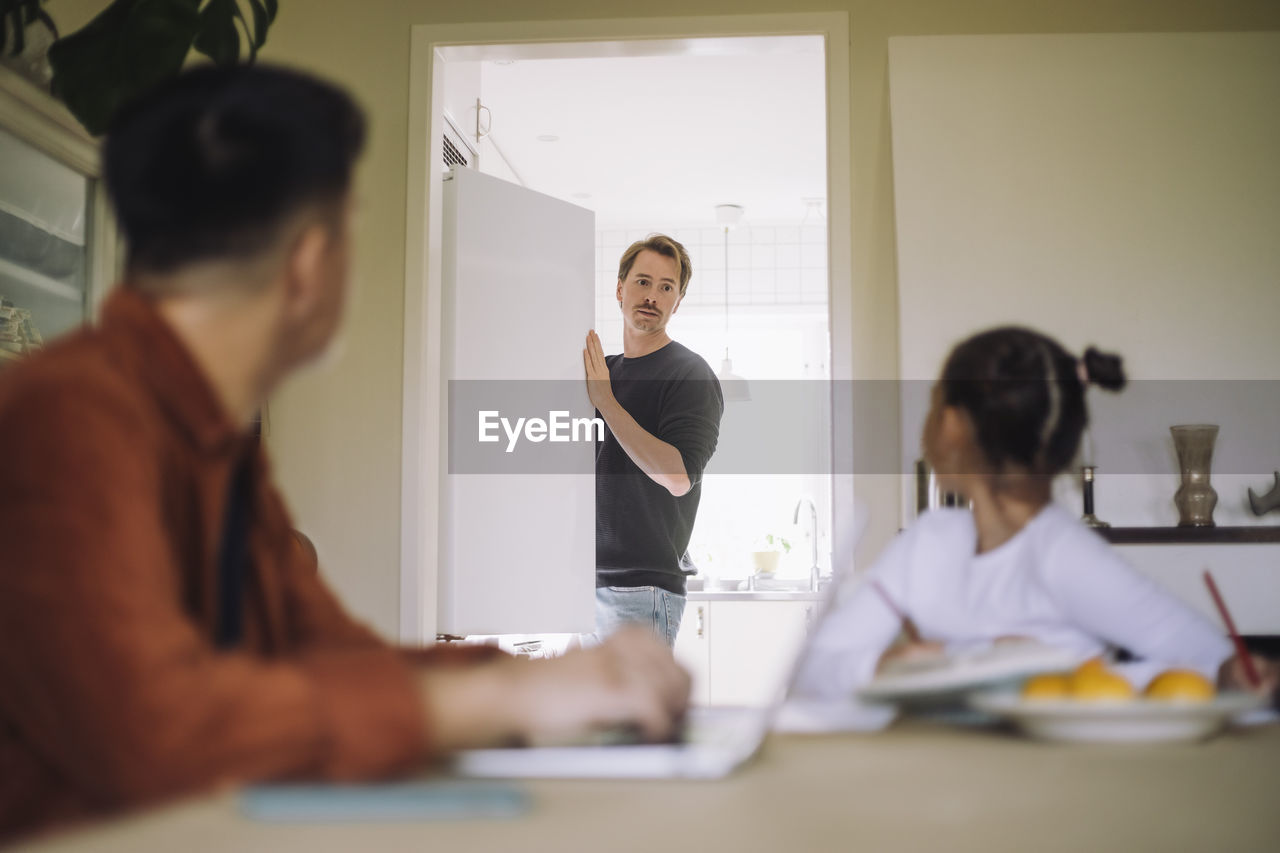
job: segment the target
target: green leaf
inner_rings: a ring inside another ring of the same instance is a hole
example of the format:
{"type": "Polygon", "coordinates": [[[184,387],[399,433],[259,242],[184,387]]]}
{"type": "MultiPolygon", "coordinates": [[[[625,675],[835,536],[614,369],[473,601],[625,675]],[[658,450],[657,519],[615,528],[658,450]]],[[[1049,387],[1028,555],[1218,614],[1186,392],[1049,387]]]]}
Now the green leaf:
{"type": "Polygon", "coordinates": [[[106,9],[80,30],[58,40],[50,49],[49,56],[54,73],[52,84],[53,90],[91,134],[98,135],[104,132],[118,109],[180,70],[199,28],[199,0],[115,0],[106,9]]]}
{"type": "Polygon", "coordinates": [[[25,35],[26,23],[23,19],[22,9],[14,9],[13,17],[14,29],[14,42],[13,55],[16,56],[24,52],[25,46],[25,35]]]}
{"type": "Polygon", "coordinates": [[[253,45],[255,49],[261,47],[265,44],[267,32],[272,17],[261,0],[248,0],[254,21],[253,26],[253,45]]]}
{"type": "Polygon", "coordinates": [[[274,22],[277,15],[278,9],[277,0],[265,0],[265,4],[268,16],[269,22],[274,22]]]}
{"type": "MultiPolygon", "coordinates": [[[[14,0],[4,3],[0,8],[0,14],[5,20],[5,29],[12,32],[12,45],[11,56],[17,56],[24,51],[26,43],[25,28],[32,19],[28,0],[14,0]]],[[[0,35],[0,48],[7,44],[7,40],[0,35]]]]}
{"type": "Polygon", "coordinates": [[[59,38],[55,22],[40,6],[46,0],[0,0],[0,56],[7,52],[15,56],[22,53],[26,45],[26,28],[38,23],[44,26],[54,38],[59,38]]]}
{"type": "Polygon", "coordinates": [[[13,45],[11,55],[16,56],[22,53],[25,47],[25,39],[24,26],[21,20],[21,13],[19,9],[14,9],[11,14],[13,29],[13,45]]]}
{"type": "Polygon", "coordinates": [[[244,34],[245,41],[249,50],[249,55],[246,62],[252,64],[256,59],[258,48],[249,24],[242,13],[238,10],[236,17],[244,34]]]}
{"type": "Polygon", "coordinates": [[[239,60],[240,37],[235,24],[235,17],[240,13],[235,0],[210,0],[199,13],[199,29],[194,41],[194,48],[220,65],[233,64],[239,60]]]}
{"type": "Polygon", "coordinates": [[[235,17],[244,33],[245,41],[249,49],[249,56],[246,61],[249,63],[256,61],[258,46],[250,25],[238,3],[236,5],[235,17]]]}

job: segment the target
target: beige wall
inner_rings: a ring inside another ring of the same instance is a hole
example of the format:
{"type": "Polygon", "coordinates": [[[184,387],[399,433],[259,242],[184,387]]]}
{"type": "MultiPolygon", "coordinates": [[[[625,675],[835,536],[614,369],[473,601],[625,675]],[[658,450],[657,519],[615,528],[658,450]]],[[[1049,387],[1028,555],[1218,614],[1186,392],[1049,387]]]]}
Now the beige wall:
{"type": "MultiPolygon", "coordinates": [[[[344,82],[364,104],[372,120],[371,143],[360,174],[361,216],[358,226],[357,290],[350,309],[345,354],[329,372],[299,378],[271,404],[271,442],[279,476],[301,526],[318,542],[329,577],[356,612],[390,635],[398,625],[401,383],[409,30],[413,24],[617,17],[848,11],[851,36],[852,216],[854,376],[895,378],[898,368],[898,330],[892,180],[886,75],[888,37],[895,35],[989,33],[1191,31],[1280,29],[1280,5],[1271,0],[1078,0],[1070,5],[1056,0],[858,0],[797,3],[774,0],[653,0],[641,5],[603,0],[479,0],[446,6],[431,0],[366,0],[360,5],[330,0],[285,0],[265,53],[266,58],[301,65],[344,82]]],[[[65,30],[76,27],[104,3],[54,0],[49,9],[65,30]]],[[[888,532],[883,530],[866,544],[876,548],[888,532]]]]}
{"type": "MultiPolygon", "coordinates": [[[[1280,402],[1259,383],[1215,380],[1280,380],[1280,246],[1276,239],[1280,198],[1280,32],[926,37],[893,39],[890,48],[900,318],[900,371],[908,380],[902,435],[918,437],[928,406],[928,386],[953,342],[1002,322],[1030,325],[1054,335],[1075,353],[1092,343],[1121,353],[1130,379],[1138,380],[1120,395],[1090,394],[1099,515],[1116,525],[1176,524],[1177,465],[1167,427],[1176,423],[1219,423],[1213,480],[1221,499],[1214,516],[1218,524],[1266,523],[1247,510],[1245,488],[1264,484],[1280,455],[1280,402]]],[[[1074,489],[1063,498],[1077,512],[1082,499],[1074,489]]]]}
{"type": "Polygon", "coordinates": [[[1273,328],[1280,315],[1280,108],[1280,33],[929,37],[894,40],[891,50],[902,376],[932,380],[953,342],[994,323],[1021,322],[1046,330],[1077,353],[1090,343],[1121,351],[1133,379],[1280,379],[1280,339],[1273,328]]]}

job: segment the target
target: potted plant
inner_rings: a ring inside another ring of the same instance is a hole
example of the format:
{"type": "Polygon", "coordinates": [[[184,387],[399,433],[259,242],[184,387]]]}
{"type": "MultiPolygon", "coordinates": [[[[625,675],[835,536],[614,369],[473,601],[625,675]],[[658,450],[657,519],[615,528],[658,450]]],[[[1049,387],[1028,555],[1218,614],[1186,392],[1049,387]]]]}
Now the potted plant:
{"type": "Polygon", "coordinates": [[[751,555],[758,574],[771,574],[775,572],[783,553],[789,553],[792,544],[784,537],[771,533],[767,533],[757,541],[756,548],[751,555]]]}
{"type": "Polygon", "coordinates": [[[53,21],[41,7],[42,0],[0,0],[0,54],[21,55],[28,42],[26,28],[38,23],[40,33],[54,36],[47,57],[52,69],[51,89],[92,136],[103,134],[116,110],[163,80],[179,72],[192,49],[221,65],[254,60],[278,11],[278,0],[116,0],[78,31],[59,37],[53,21]]]}

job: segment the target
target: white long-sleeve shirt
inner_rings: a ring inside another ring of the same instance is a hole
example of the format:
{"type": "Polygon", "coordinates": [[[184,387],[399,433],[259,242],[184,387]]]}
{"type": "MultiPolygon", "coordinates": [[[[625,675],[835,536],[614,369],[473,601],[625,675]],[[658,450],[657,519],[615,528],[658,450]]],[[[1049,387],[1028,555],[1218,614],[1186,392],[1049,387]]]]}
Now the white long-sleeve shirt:
{"type": "MultiPolygon", "coordinates": [[[[888,546],[867,574],[917,626],[923,639],[943,642],[951,652],[970,650],[1009,636],[1025,637],[1077,652],[1082,661],[1111,646],[1124,647],[1142,661],[1119,669],[1138,688],[1162,669],[1177,667],[1195,669],[1214,681],[1220,664],[1234,652],[1230,643],[1206,618],[1130,567],[1109,544],[1059,506],[1050,503],[1009,540],[990,552],[977,555],[977,533],[973,516],[968,510],[941,509],[928,512],[888,546]]],[[[796,685],[797,694],[826,697],[847,696],[872,678],[879,659],[901,630],[901,621],[869,583],[863,582],[821,620],[800,669],[796,685]]]]}

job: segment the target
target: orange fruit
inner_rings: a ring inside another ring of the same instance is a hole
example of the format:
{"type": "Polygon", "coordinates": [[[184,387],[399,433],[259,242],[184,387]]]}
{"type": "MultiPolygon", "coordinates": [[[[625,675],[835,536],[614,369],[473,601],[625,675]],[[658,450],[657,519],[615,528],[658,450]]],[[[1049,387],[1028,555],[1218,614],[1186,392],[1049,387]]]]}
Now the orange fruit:
{"type": "Polygon", "coordinates": [[[1072,673],[1077,674],[1106,671],[1106,665],[1102,656],[1096,656],[1087,660],[1078,666],[1072,673]]]}
{"type": "Polygon", "coordinates": [[[1215,689],[1213,684],[1198,672],[1182,669],[1174,669],[1163,672],[1151,681],[1144,692],[1146,698],[1163,701],[1182,702],[1206,702],[1214,699],[1215,689]]]}
{"type": "Polygon", "coordinates": [[[1070,682],[1068,676],[1061,674],[1041,674],[1028,679],[1022,687],[1021,695],[1024,700],[1047,701],[1068,699],[1070,692],[1070,682]]]}
{"type": "Polygon", "coordinates": [[[1070,678],[1071,697],[1077,701],[1096,702],[1105,702],[1128,701],[1135,697],[1135,691],[1126,679],[1102,666],[1086,668],[1080,668],[1070,678]]]}

